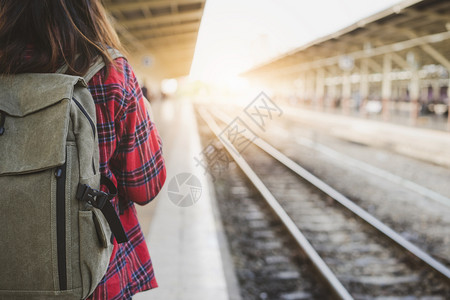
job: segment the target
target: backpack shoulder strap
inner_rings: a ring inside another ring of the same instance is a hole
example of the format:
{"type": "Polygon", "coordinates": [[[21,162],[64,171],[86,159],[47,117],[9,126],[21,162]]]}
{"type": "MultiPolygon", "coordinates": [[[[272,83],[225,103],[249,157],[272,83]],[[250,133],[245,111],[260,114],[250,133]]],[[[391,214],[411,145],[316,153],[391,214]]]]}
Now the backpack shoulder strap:
{"type": "MultiPolygon", "coordinates": [[[[88,83],[96,73],[102,69],[105,65],[104,61],[103,61],[102,57],[98,57],[92,66],[91,66],[83,77],[86,83],[88,83]]],[[[123,53],[122,55],[118,50],[112,48],[108,48],[108,52],[111,56],[113,60],[120,57],[124,57],[123,53]]],[[[64,74],[65,73],[67,69],[67,65],[65,64],[59,68],[55,73],[59,73],[64,74]]]]}
{"type": "MultiPolygon", "coordinates": [[[[98,57],[98,58],[95,62],[89,69],[83,77],[86,83],[88,83],[96,73],[100,71],[105,65],[105,64],[102,57],[98,57]]],[[[108,52],[111,56],[113,60],[120,57],[125,57],[117,50],[109,47],[108,52]]]]}

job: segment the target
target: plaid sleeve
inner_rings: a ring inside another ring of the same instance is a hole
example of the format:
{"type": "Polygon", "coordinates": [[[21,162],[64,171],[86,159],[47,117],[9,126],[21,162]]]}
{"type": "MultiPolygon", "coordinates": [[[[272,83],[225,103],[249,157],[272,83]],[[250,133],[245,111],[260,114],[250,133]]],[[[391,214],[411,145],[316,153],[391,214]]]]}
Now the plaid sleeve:
{"type": "Polygon", "coordinates": [[[113,172],[117,180],[118,190],[121,201],[132,201],[142,205],[147,203],[154,199],[163,186],[166,176],[166,171],[164,161],[162,155],[162,143],[155,126],[151,120],[145,106],[141,90],[138,84],[135,76],[130,66],[126,60],[122,58],[122,64],[119,64],[120,70],[124,85],[121,109],[115,116],[116,147],[115,152],[110,162],[111,171],[113,172]]]}

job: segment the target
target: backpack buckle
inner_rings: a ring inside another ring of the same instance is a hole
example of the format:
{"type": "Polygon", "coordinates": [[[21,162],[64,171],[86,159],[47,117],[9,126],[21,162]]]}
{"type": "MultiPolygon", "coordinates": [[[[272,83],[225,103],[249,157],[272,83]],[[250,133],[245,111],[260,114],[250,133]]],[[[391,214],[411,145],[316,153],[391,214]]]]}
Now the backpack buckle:
{"type": "Polygon", "coordinates": [[[128,242],[128,237],[123,227],[119,217],[116,212],[115,209],[110,201],[112,199],[117,195],[117,190],[113,183],[105,177],[102,177],[102,184],[105,184],[111,193],[109,194],[102,191],[96,190],[92,188],[85,184],[79,184],[77,189],[76,198],[81,201],[85,201],[94,207],[100,209],[109,225],[116,239],[117,243],[121,243],[128,242]]]}
{"type": "Polygon", "coordinates": [[[99,209],[103,209],[104,205],[105,205],[106,201],[109,201],[109,195],[105,192],[93,189],[87,185],[83,184],[79,184],[76,195],[76,198],[81,201],[85,201],[94,207],[99,209]]]}
{"type": "Polygon", "coordinates": [[[108,201],[109,201],[108,196],[109,195],[104,192],[100,191],[96,191],[96,194],[95,199],[92,204],[95,207],[101,210],[102,210],[107,200],[108,201]]]}

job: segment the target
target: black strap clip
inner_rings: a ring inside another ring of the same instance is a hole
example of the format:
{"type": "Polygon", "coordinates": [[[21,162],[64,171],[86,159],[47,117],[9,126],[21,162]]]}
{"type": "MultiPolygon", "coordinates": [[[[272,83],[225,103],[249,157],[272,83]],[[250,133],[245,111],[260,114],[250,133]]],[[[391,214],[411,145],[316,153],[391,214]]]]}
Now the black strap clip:
{"type": "Polygon", "coordinates": [[[112,200],[117,194],[117,189],[113,183],[107,178],[102,176],[101,179],[101,184],[105,185],[108,189],[110,193],[106,193],[92,188],[85,184],[79,184],[76,195],[76,198],[81,201],[85,201],[94,207],[100,210],[103,214],[110,227],[110,228],[116,239],[117,243],[121,243],[128,242],[128,238],[125,232],[119,217],[116,212],[110,200],[112,200]]]}
{"type": "Polygon", "coordinates": [[[99,209],[102,210],[106,202],[110,200],[114,197],[109,197],[109,194],[105,193],[105,192],[93,189],[87,185],[83,184],[79,184],[76,196],[78,200],[87,202],[88,203],[94,207],[99,209]]]}

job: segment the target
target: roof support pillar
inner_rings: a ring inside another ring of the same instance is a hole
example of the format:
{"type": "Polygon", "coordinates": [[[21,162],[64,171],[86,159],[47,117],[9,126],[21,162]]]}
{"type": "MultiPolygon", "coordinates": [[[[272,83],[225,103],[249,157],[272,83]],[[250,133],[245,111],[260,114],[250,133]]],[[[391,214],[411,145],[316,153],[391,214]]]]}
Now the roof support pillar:
{"type": "Polygon", "coordinates": [[[390,109],[390,102],[392,94],[391,72],[392,70],[392,57],[390,53],[384,55],[383,59],[382,88],[382,111],[383,117],[385,120],[389,119],[390,109]]]}
{"type": "Polygon", "coordinates": [[[431,85],[432,89],[431,99],[428,100],[430,100],[434,103],[435,103],[439,102],[440,98],[440,82],[437,80],[433,81],[432,81],[431,85]]]}
{"type": "Polygon", "coordinates": [[[360,71],[361,76],[360,83],[360,96],[361,102],[360,107],[360,111],[365,117],[366,113],[366,104],[368,100],[369,90],[369,76],[368,72],[369,68],[368,60],[369,59],[365,58],[361,60],[360,71]]]}
{"type": "MultiPolygon", "coordinates": [[[[447,84],[447,109],[448,117],[447,126],[447,130],[450,131],[450,77],[447,84]]],[[[450,69],[448,69],[449,75],[450,73],[450,69]]]]}
{"type": "Polygon", "coordinates": [[[301,90],[301,104],[304,105],[306,104],[307,100],[308,93],[307,86],[307,81],[308,77],[307,76],[307,72],[305,71],[302,76],[301,83],[302,83],[301,90]]]}
{"type": "Polygon", "coordinates": [[[315,103],[317,109],[322,110],[324,109],[324,104],[325,84],[325,71],[322,67],[316,71],[316,81],[315,98],[316,100],[315,103]]]}
{"type": "Polygon", "coordinates": [[[313,104],[315,93],[314,89],[315,81],[315,75],[313,71],[311,70],[312,71],[308,71],[307,76],[306,86],[307,90],[307,100],[310,106],[313,104]]]}
{"type": "Polygon", "coordinates": [[[348,114],[350,109],[351,90],[350,71],[344,71],[343,79],[342,92],[342,109],[344,114],[348,114]]]}
{"type": "Polygon", "coordinates": [[[413,67],[409,86],[410,104],[410,117],[412,124],[416,124],[419,114],[419,105],[420,87],[420,83],[419,72],[417,67],[413,67]]]}
{"type": "Polygon", "coordinates": [[[327,101],[326,106],[328,106],[333,109],[336,107],[337,90],[337,86],[335,83],[331,83],[333,84],[328,85],[327,90],[327,101]]]}

